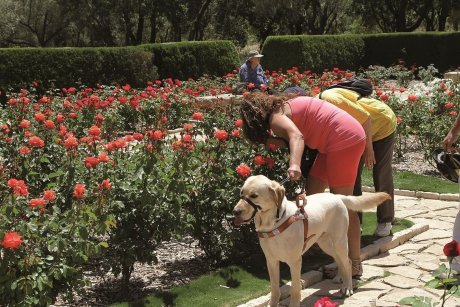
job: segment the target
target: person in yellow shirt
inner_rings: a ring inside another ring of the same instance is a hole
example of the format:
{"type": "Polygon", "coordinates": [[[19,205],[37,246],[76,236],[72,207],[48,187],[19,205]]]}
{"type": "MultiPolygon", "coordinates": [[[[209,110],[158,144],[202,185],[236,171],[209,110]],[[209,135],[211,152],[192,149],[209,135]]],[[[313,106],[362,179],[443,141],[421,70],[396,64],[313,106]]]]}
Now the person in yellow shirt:
{"type": "Polygon", "coordinates": [[[378,225],[376,231],[376,235],[382,237],[390,235],[394,216],[394,188],[392,170],[392,161],[395,141],[396,121],[396,116],[390,107],[385,103],[379,100],[367,97],[363,97],[358,93],[352,90],[341,88],[331,88],[320,93],[319,98],[329,102],[344,110],[354,117],[364,128],[366,135],[366,147],[359,166],[354,189],[353,195],[362,195],[361,182],[361,176],[363,164],[373,170],[373,178],[375,190],[379,192],[385,192],[391,195],[391,200],[386,201],[377,208],[377,219],[378,225]]]}

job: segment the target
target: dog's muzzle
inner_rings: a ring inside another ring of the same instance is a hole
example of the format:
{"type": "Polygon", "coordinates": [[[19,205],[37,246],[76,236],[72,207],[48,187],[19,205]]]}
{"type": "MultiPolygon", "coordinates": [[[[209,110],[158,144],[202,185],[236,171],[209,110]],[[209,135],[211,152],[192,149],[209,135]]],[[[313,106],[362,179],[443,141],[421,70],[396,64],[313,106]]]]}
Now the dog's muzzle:
{"type": "Polygon", "coordinates": [[[258,210],[261,210],[261,207],[253,202],[251,199],[243,195],[241,195],[240,198],[241,199],[245,201],[254,209],[253,212],[253,213],[250,218],[245,220],[242,220],[238,217],[241,215],[242,209],[237,209],[233,210],[233,213],[235,217],[235,221],[234,222],[237,227],[243,223],[245,223],[250,222],[255,216],[258,210]]]}

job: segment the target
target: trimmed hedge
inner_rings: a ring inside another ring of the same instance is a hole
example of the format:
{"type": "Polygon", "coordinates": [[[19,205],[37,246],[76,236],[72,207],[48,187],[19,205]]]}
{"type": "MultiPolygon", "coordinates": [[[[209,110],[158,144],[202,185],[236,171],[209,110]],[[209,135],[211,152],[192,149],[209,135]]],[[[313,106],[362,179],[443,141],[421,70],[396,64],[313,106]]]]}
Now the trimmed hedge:
{"type": "Polygon", "coordinates": [[[272,36],[268,37],[263,46],[262,51],[264,55],[262,59],[262,64],[264,68],[269,70],[288,69],[294,66],[302,70],[322,71],[324,68],[335,67],[354,69],[359,68],[361,60],[364,56],[364,43],[360,35],[326,35],[318,36],[294,35],[292,36],[272,36]]]}
{"type": "Polygon", "coordinates": [[[441,73],[453,68],[457,68],[460,64],[460,32],[446,33],[422,32],[424,33],[392,33],[381,35],[367,35],[363,36],[365,44],[365,56],[362,63],[365,68],[371,65],[392,66],[390,65],[398,64],[401,59],[404,62],[406,67],[414,66],[418,67],[421,66],[426,67],[432,63],[441,73]]]}
{"type": "Polygon", "coordinates": [[[218,76],[222,76],[239,66],[238,54],[235,45],[230,41],[201,41],[197,42],[193,41],[191,42],[168,43],[158,44],[150,44],[140,46],[154,54],[154,63],[158,68],[158,72],[161,79],[170,77],[185,80],[189,78],[198,78],[204,75],[218,76]]]}
{"type": "Polygon", "coordinates": [[[78,82],[91,86],[98,84],[111,84],[115,82],[122,84],[129,83],[136,86],[144,86],[146,82],[157,78],[156,68],[153,63],[152,54],[142,49],[134,47],[127,47],[123,48],[18,48],[0,49],[0,86],[5,87],[22,85],[36,80],[46,85],[52,81],[56,87],[64,87],[73,86],[78,82]]]}
{"type": "Polygon", "coordinates": [[[458,67],[460,63],[460,33],[440,33],[431,32],[427,33],[398,33],[367,35],[324,35],[310,36],[306,35],[290,36],[274,36],[268,37],[263,46],[262,52],[265,56],[262,62],[263,67],[270,70],[287,69],[295,66],[302,70],[310,70],[319,72],[326,68],[338,67],[342,69],[356,70],[373,65],[391,66],[403,61],[407,67],[414,65],[425,67],[432,64],[441,72],[458,67]]]}

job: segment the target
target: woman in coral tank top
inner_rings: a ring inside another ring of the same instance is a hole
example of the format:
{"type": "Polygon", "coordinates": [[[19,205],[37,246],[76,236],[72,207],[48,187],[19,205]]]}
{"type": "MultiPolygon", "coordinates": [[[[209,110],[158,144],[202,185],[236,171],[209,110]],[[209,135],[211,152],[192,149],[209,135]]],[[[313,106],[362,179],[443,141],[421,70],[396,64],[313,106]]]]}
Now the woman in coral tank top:
{"type": "MultiPolygon", "coordinates": [[[[290,152],[289,167],[287,173],[292,180],[298,180],[301,176],[300,164],[303,151],[305,145],[319,152],[307,179],[307,194],[323,193],[328,185],[331,193],[347,195],[352,195],[360,159],[364,151],[366,138],[362,125],[348,113],[325,101],[313,97],[285,95],[270,96],[263,93],[255,93],[244,96],[240,109],[245,138],[254,144],[266,144],[273,143],[281,147],[287,146],[290,152]]],[[[349,256],[352,261],[353,273],[355,277],[362,274],[362,269],[360,261],[360,225],[358,216],[356,212],[349,211],[350,223],[348,233],[349,256]]]]}

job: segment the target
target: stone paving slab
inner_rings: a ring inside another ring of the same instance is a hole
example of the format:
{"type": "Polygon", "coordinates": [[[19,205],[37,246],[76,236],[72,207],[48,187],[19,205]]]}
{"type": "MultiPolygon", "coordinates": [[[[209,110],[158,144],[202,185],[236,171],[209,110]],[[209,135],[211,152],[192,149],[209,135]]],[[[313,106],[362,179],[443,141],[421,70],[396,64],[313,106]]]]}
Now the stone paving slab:
{"type": "MultiPolygon", "coordinates": [[[[409,229],[399,232],[393,236],[381,239],[362,249],[362,256],[364,273],[358,284],[358,288],[352,296],[347,298],[340,298],[338,291],[341,285],[335,284],[330,280],[323,280],[320,271],[314,271],[312,277],[305,279],[307,273],[302,275],[305,288],[301,293],[301,306],[313,306],[315,301],[324,296],[328,296],[340,306],[370,306],[369,300],[376,300],[376,306],[399,306],[398,302],[403,298],[416,295],[430,297],[435,302],[439,302],[443,290],[426,288],[424,284],[433,278],[431,273],[438,268],[441,263],[448,265],[442,250],[444,245],[452,239],[452,230],[455,217],[459,209],[458,194],[437,194],[432,195],[410,191],[395,191],[395,216],[409,219],[416,224],[409,229]],[[415,195],[422,196],[431,198],[419,198],[415,195]]],[[[239,306],[267,306],[269,302],[269,294],[260,298],[239,306]]],[[[287,294],[280,302],[280,306],[289,306],[289,286],[283,292],[287,294]]],[[[445,306],[460,306],[460,299],[451,297],[447,301],[445,306]]]]}

